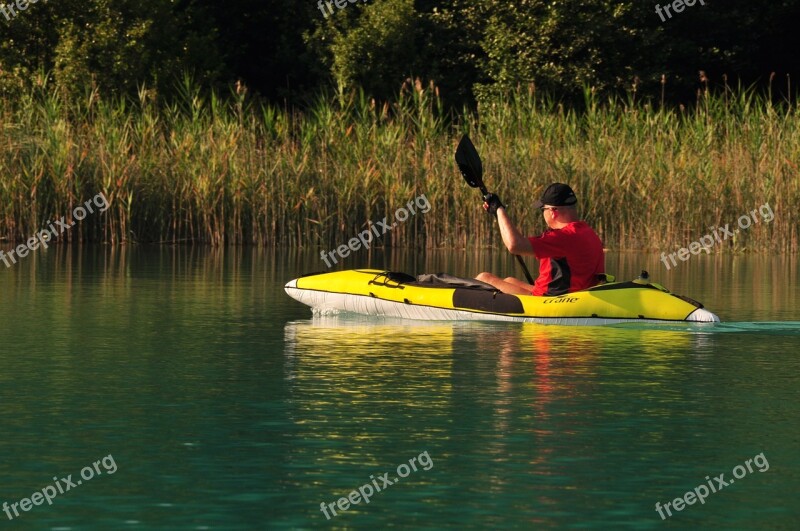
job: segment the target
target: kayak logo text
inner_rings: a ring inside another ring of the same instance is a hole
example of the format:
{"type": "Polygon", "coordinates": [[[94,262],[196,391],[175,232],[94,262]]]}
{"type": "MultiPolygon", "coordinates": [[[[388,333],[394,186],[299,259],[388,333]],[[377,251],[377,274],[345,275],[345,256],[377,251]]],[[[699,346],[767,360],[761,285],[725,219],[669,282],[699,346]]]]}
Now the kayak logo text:
{"type": "Polygon", "coordinates": [[[666,503],[662,506],[660,502],[655,503],[655,508],[662,520],[672,516],[670,505],[676,511],[682,511],[686,505],[692,505],[698,501],[703,505],[706,499],[711,493],[715,493],[733,484],[735,480],[744,478],[748,473],[752,474],[754,471],[752,464],[758,467],[758,471],[763,473],[769,470],[769,464],[763,452],[745,461],[746,469],[744,465],[738,465],[734,467],[732,473],[735,479],[725,480],[724,473],[714,477],[713,482],[708,476],[704,477],[707,481],[708,487],[704,484],[699,485],[693,489],[686,492],[683,496],[666,503]],[[665,516],[662,510],[666,510],[667,516],[665,516]]]}
{"type": "Polygon", "coordinates": [[[544,304],[553,303],[572,303],[578,301],[578,298],[557,298],[553,299],[546,299],[544,300],[544,304]]]}
{"type": "Polygon", "coordinates": [[[395,221],[389,224],[386,216],[382,220],[375,223],[369,222],[369,228],[359,233],[357,237],[351,238],[346,245],[341,245],[331,251],[321,251],[321,258],[329,269],[332,265],[329,260],[333,260],[333,264],[337,264],[338,260],[333,255],[338,254],[340,258],[346,258],[352,252],[359,250],[362,246],[368,250],[373,237],[379,237],[396,227],[399,222],[404,222],[412,215],[416,214],[415,205],[423,215],[431,210],[431,205],[427,197],[423,194],[410,201],[403,207],[401,207],[395,211],[394,216],[395,221]]]}
{"type": "Polygon", "coordinates": [[[740,216],[737,221],[739,228],[731,230],[729,223],[722,227],[718,227],[710,228],[712,232],[703,236],[697,241],[691,242],[687,248],[682,248],[675,252],[668,254],[661,252],[661,261],[668,271],[673,266],[677,266],[676,256],[682,261],[687,261],[691,255],[698,255],[702,250],[709,254],[711,247],[728,239],[732,239],[742,230],[747,230],[754,224],[759,223],[759,213],[764,223],[770,223],[774,218],[774,212],[768,203],[760,206],[758,209],[753,209],[750,213],[740,216]],[[669,265],[668,259],[671,259],[672,266],[669,265]]]}
{"type": "MultiPolygon", "coordinates": [[[[355,505],[360,503],[363,500],[366,504],[370,503],[370,498],[377,492],[384,490],[389,486],[397,483],[401,480],[397,478],[389,478],[389,472],[383,474],[376,479],[374,475],[370,475],[371,482],[366,483],[357,489],[352,490],[347,497],[341,497],[334,503],[329,503],[321,502],[320,506],[320,510],[325,515],[327,520],[331,520],[329,509],[333,516],[337,516],[336,508],[343,512],[347,510],[351,504],[355,505]],[[381,485],[378,484],[380,479],[381,485]]],[[[412,470],[417,471],[417,463],[421,465],[422,469],[428,471],[433,467],[433,461],[426,450],[417,457],[412,457],[407,464],[403,463],[397,467],[396,472],[401,479],[409,476],[412,470]]]]}

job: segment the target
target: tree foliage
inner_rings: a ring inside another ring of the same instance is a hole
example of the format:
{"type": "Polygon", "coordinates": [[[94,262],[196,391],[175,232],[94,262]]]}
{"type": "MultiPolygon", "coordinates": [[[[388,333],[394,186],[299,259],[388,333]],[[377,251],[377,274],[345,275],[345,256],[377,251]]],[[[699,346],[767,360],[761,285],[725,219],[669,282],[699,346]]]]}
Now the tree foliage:
{"type": "Polygon", "coordinates": [[[327,0],[239,0],[231,3],[206,0],[41,0],[7,22],[0,14],[0,92],[10,96],[36,81],[38,72],[49,72],[66,93],[79,93],[88,87],[131,96],[143,84],[168,95],[175,87],[175,79],[188,72],[206,87],[230,86],[238,80],[268,99],[297,103],[325,88],[361,89],[376,98],[393,99],[406,79],[414,76],[435,83],[448,103],[457,104],[498,94],[521,85],[533,85],[561,99],[580,98],[585,86],[601,92],[631,91],[634,86],[654,98],[664,89],[668,99],[683,101],[693,99],[701,70],[714,83],[726,76],[730,83],[767,83],[773,71],[783,77],[800,72],[800,60],[796,55],[798,36],[792,24],[800,12],[800,0],[781,0],[764,4],[741,0],[705,0],[662,22],[653,3],[630,0],[483,0],[377,0],[350,2],[327,0]],[[328,2],[334,12],[325,18],[318,7],[328,2]]]}

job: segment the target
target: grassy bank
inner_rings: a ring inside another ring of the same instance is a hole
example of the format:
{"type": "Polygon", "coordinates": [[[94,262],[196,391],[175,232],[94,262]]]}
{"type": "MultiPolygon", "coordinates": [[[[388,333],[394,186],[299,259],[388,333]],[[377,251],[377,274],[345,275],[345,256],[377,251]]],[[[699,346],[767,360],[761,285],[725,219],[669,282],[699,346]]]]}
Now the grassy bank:
{"type": "Polygon", "coordinates": [[[597,228],[608,247],[672,251],[708,233],[711,226],[735,225],[738,218],[767,203],[776,214],[772,223],[757,223],[716,247],[720,250],[797,250],[799,222],[796,206],[800,200],[800,117],[795,109],[774,108],[767,100],[742,92],[703,97],[695,110],[660,111],[645,105],[589,101],[587,112],[570,112],[525,90],[479,109],[479,114],[447,119],[431,91],[409,91],[395,104],[382,106],[356,94],[322,99],[302,113],[250,104],[242,97],[205,99],[188,86],[182,102],[163,106],[144,93],[138,102],[111,101],[92,94],[79,101],[65,101],[45,86],[17,101],[3,101],[0,113],[0,240],[18,242],[63,215],[69,220],[74,207],[102,192],[112,205],[106,212],[91,214],[62,236],[69,241],[189,242],[334,247],[365,229],[367,220],[378,221],[423,193],[433,206],[429,213],[414,215],[381,238],[383,245],[457,248],[498,242],[497,232],[481,209],[478,193],[464,184],[452,160],[459,134],[468,130],[484,159],[486,185],[508,203],[512,216],[529,232],[542,231],[541,214],[529,205],[549,181],[568,182],[576,189],[584,217],[597,228]]]}

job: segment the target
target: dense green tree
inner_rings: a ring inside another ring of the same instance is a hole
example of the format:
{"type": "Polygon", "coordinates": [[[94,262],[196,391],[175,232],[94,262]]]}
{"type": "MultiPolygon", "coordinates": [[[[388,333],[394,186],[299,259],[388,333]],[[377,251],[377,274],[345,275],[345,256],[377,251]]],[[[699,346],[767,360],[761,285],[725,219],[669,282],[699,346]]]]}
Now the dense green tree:
{"type": "Polygon", "coordinates": [[[322,16],[313,0],[237,0],[230,2],[199,0],[208,19],[206,23],[220,30],[215,36],[226,70],[217,80],[228,85],[240,80],[255,92],[275,101],[302,102],[303,95],[315,92],[322,83],[329,83],[329,75],[322,64],[318,51],[307,46],[304,36],[322,16]]]}
{"type": "Polygon", "coordinates": [[[468,2],[464,1],[438,2],[434,0],[384,0],[347,13],[334,21],[319,21],[315,37],[334,76],[340,84],[365,87],[372,94],[389,98],[400,81],[412,73],[446,87],[445,94],[463,97],[472,88],[483,97],[532,83],[560,98],[580,98],[585,85],[604,92],[641,92],[657,98],[663,88],[668,98],[691,99],[700,85],[700,70],[714,83],[721,83],[724,75],[733,83],[765,82],[773,70],[785,73],[799,71],[799,61],[780,44],[798,41],[787,20],[798,13],[799,0],[786,0],[764,6],[741,0],[699,3],[662,21],[653,3],[603,0],[567,0],[560,2],[536,0],[468,2]]]}
{"type": "Polygon", "coordinates": [[[140,85],[159,86],[167,90],[174,84],[176,72],[189,71],[200,82],[213,81],[224,71],[224,64],[217,50],[216,29],[197,23],[203,8],[191,2],[182,5],[155,0],[93,0],[88,2],[64,1],[33,4],[7,23],[6,38],[0,45],[0,82],[6,91],[22,88],[40,71],[52,72],[58,85],[68,93],[81,93],[88,85],[110,93],[133,94],[140,85]]]}
{"type": "Polygon", "coordinates": [[[185,71],[206,88],[232,85],[238,81],[271,100],[302,104],[308,96],[332,86],[363,90],[376,98],[393,99],[409,76],[435,83],[447,103],[459,105],[475,96],[486,97],[530,83],[561,98],[580,100],[585,85],[600,91],[630,93],[635,85],[640,94],[656,99],[664,89],[668,100],[690,101],[701,86],[699,72],[704,71],[711,84],[721,83],[724,75],[730,84],[767,83],[773,70],[786,88],[786,74],[800,74],[800,60],[797,56],[798,33],[792,25],[800,11],[800,0],[781,0],[764,4],[741,0],[706,0],[662,20],[655,10],[657,4],[632,0],[514,0],[375,0],[347,3],[324,16],[313,0],[237,0],[223,3],[210,0],[41,0],[7,21],[0,14],[0,92],[9,96],[38,80],[38,71],[50,72],[60,87],[71,93],[82,93],[89,85],[105,92],[133,95],[139,86],[157,87],[161,94],[169,94],[185,71]]]}
{"type": "Polygon", "coordinates": [[[722,3],[708,1],[705,6],[698,3],[662,20],[653,3],[601,0],[566,0],[558,3],[541,0],[523,0],[513,3],[497,3],[488,16],[482,46],[486,56],[483,72],[490,80],[477,89],[485,93],[530,82],[560,96],[579,96],[586,85],[602,91],[639,91],[656,96],[663,78],[667,95],[684,100],[691,97],[699,85],[701,70],[712,82],[721,82],[723,76],[748,84],[767,79],[771,70],[797,71],[798,60],[766,52],[791,36],[785,28],[777,36],[768,28],[787,27],[783,20],[799,5],[796,0],[764,5],[738,0],[722,3]]]}
{"type": "Polygon", "coordinates": [[[325,19],[320,15],[314,32],[308,37],[310,44],[323,58],[337,85],[344,88],[360,87],[377,96],[389,96],[397,93],[405,78],[419,70],[421,57],[417,39],[420,29],[420,18],[413,5],[413,0],[377,0],[369,4],[348,4],[345,9],[337,10],[325,19]]]}

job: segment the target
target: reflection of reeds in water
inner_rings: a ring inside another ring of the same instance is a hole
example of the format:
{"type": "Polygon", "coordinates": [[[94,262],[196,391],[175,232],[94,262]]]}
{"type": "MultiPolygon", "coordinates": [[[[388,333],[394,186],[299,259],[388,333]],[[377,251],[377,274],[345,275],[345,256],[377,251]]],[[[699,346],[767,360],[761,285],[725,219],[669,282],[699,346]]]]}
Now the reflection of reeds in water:
{"type": "MultiPolygon", "coordinates": [[[[496,231],[480,208],[478,194],[463,183],[453,163],[453,151],[462,130],[448,126],[449,120],[433,90],[420,87],[403,92],[396,103],[380,105],[358,93],[320,99],[303,113],[248,103],[243,92],[227,100],[204,96],[188,83],[179,102],[161,106],[144,90],[138,103],[105,99],[95,92],[80,101],[67,101],[45,85],[16,101],[5,101],[0,116],[0,238],[18,241],[31,235],[49,220],[68,217],[75,206],[102,191],[112,203],[107,213],[90,215],[63,236],[66,240],[244,243],[332,248],[364,230],[368,220],[381,220],[423,192],[434,207],[430,212],[413,216],[380,238],[379,245],[452,248],[498,242],[496,231]]],[[[588,95],[586,113],[570,112],[554,102],[522,90],[504,100],[480,106],[478,119],[464,112],[463,130],[469,130],[484,159],[487,185],[509,203],[512,217],[531,230],[541,230],[540,213],[531,209],[531,202],[550,181],[568,182],[577,190],[585,218],[598,228],[608,247],[676,249],[709,232],[709,227],[728,223],[768,202],[777,216],[771,224],[759,223],[714,249],[796,249],[798,218],[793,206],[800,198],[800,181],[797,177],[800,143],[799,118],[746,91],[703,97],[696,111],[671,111],[613,101],[602,105],[588,95]]]]}

